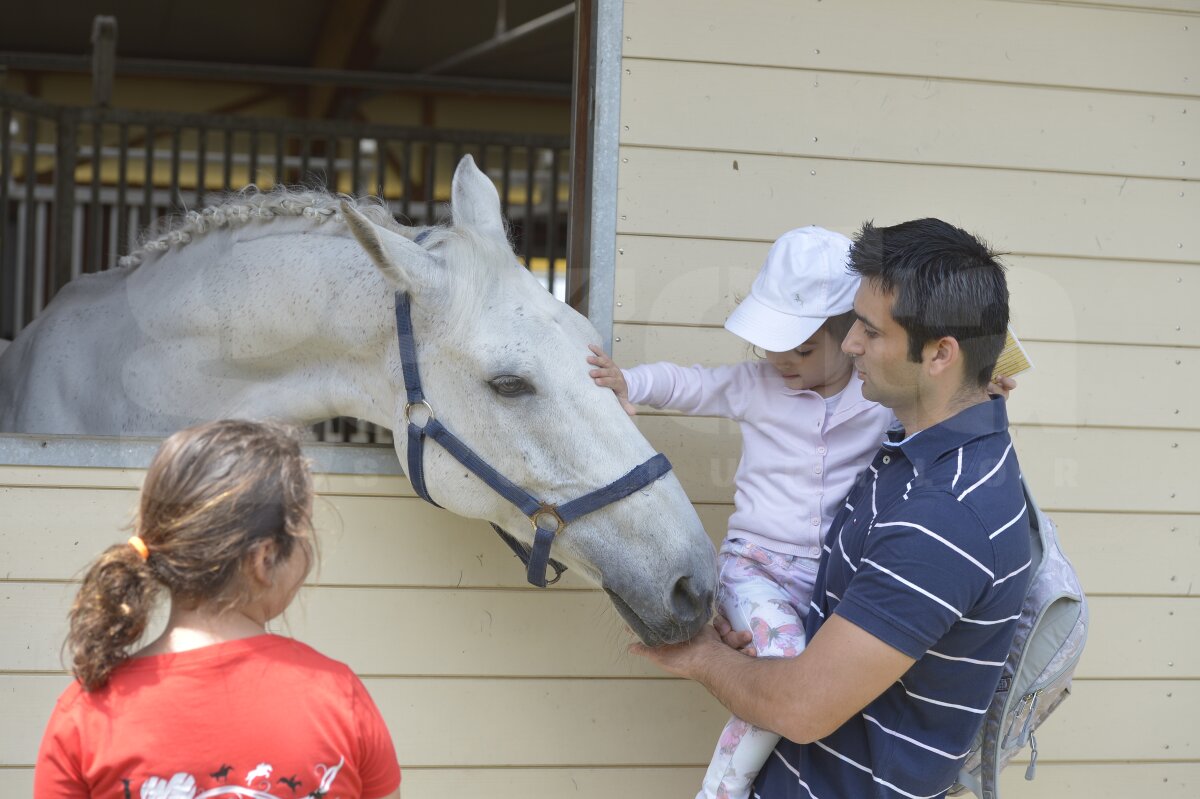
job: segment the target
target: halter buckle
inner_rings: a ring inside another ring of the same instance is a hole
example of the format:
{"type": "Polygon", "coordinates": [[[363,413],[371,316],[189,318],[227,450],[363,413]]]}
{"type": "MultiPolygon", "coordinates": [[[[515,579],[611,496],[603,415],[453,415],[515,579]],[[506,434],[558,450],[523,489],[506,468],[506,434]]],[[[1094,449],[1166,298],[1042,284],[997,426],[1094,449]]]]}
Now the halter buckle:
{"type": "Polygon", "coordinates": [[[416,426],[412,419],[412,409],[423,406],[427,412],[427,416],[424,422],[418,426],[421,430],[431,422],[436,419],[435,414],[430,403],[425,399],[415,402],[407,402],[403,412],[405,423],[416,426]]]}
{"type": "Polygon", "coordinates": [[[528,517],[531,523],[535,534],[540,530],[546,530],[556,536],[565,528],[567,523],[559,514],[557,509],[554,505],[547,503],[542,503],[540,507],[528,517]],[[553,527],[540,525],[538,520],[542,520],[553,521],[553,527]]]}

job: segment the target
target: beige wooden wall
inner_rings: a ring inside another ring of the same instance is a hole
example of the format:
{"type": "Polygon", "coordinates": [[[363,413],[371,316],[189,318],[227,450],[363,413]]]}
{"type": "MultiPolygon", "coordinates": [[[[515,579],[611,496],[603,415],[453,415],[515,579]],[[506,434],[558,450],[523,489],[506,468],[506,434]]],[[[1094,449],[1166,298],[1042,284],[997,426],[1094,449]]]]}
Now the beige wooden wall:
{"type": "MultiPolygon", "coordinates": [[[[1074,696],[1043,728],[1037,781],[1023,784],[1021,767],[1007,772],[1008,797],[1194,797],[1200,795],[1200,517],[1200,408],[1194,400],[1200,337],[1200,1],[1078,2],[832,0],[625,0],[614,351],[622,365],[662,359],[712,364],[746,358],[745,346],[720,326],[752,280],[772,240],[790,228],[817,223],[849,234],[870,217],[879,225],[934,215],[981,234],[1010,257],[1014,325],[1036,364],[1014,396],[1010,411],[1023,468],[1041,502],[1061,524],[1063,541],[1090,595],[1094,623],[1074,696]]],[[[713,520],[727,513],[739,437],[731,422],[646,413],[641,425],[684,472],[689,492],[713,520]]],[[[685,760],[704,762],[709,749],[697,745],[685,760]]]]}
{"type": "MultiPolygon", "coordinates": [[[[523,568],[484,523],[460,519],[417,500],[403,477],[319,475],[318,527],[322,565],[276,630],[290,634],[351,665],[364,679],[391,729],[403,771],[404,797],[643,797],[684,795],[701,776],[697,765],[725,717],[698,686],[666,678],[623,652],[631,638],[603,595],[570,573],[546,592],[525,585],[523,568]]],[[[0,466],[0,795],[29,796],[38,742],[56,697],[69,682],[60,657],[66,616],[82,567],[107,546],[124,540],[144,472],[124,469],[0,466]]],[[[724,519],[713,517],[707,526],[719,532],[724,519]]]]}

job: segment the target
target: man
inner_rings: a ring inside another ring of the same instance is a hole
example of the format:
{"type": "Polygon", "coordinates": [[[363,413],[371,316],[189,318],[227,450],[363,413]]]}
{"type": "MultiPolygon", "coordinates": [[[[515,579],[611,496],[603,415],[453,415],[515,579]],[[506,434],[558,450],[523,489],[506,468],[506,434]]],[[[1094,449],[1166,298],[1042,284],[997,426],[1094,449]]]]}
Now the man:
{"type": "Polygon", "coordinates": [[[631,647],[667,670],[703,683],[733,714],[784,736],[754,783],[756,796],[860,799],[864,797],[940,797],[951,787],[995,690],[1029,580],[1029,526],[1003,399],[988,396],[986,388],[1004,340],[1008,319],[1008,293],[1002,268],[984,243],[941,220],[924,219],[882,229],[866,224],[851,249],[850,269],[863,278],[853,303],[857,320],[841,346],[854,360],[866,397],[892,408],[900,423],[852,489],[827,536],[806,629],[809,646],[795,659],[754,659],[730,647],[747,642],[720,619],[690,642],[661,648],[631,647]]]}

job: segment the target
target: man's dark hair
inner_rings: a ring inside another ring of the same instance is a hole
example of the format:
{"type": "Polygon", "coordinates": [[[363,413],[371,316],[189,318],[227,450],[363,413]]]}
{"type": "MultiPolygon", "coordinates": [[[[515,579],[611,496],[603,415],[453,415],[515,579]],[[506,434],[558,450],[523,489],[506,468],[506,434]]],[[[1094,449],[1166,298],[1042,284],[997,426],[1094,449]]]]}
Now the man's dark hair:
{"type": "Polygon", "coordinates": [[[1003,265],[984,242],[964,231],[938,219],[926,218],[879,229],[867,221],[856,237],[850,253],[849,269],[864,279],[873,281],[880,290],[894,292],[893,317],[909,335],[909,360],[919,363],[925,343],[947,336],[956,338],[964,355],[965,375],[983,387],[990,382],[996,361],[1004,345],[1009,317],[1008,292],[1003,265]]]}

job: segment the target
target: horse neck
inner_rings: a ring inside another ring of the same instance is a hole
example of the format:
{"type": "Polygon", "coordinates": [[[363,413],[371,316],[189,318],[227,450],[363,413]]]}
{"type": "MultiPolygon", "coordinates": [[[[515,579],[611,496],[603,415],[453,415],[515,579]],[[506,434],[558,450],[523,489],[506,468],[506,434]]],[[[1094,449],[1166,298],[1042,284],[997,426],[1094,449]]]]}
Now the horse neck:
{"type": "Polygon", "coordinates": [[[338,416],[352,416],[391,426],[392,390],[388,387],[386,353],[390,340],[391,296],[382,277],[354,241],[337,230],[314,228],[310,221],[285,219],[265,223],[255,231],[213,232],[134,270],[130,277],[130,297],[150,334],[162,340],[200,340],[207,354],[195,356],[207,371],[243,388],[228,403],[246,413],[307,422],[338,416]]]}

